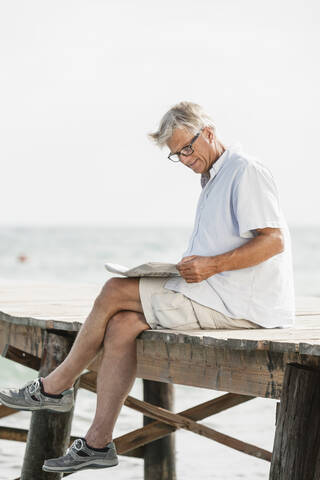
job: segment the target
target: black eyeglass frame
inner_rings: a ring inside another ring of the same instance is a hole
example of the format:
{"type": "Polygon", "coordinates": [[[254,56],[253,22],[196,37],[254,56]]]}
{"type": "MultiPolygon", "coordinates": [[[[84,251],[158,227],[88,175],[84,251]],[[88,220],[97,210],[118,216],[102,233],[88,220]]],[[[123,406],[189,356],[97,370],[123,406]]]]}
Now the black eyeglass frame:
{"type": "Polygon", "coordinates": [[[181,161],[179,157],[181,155],[186,157],[191,155],[194,153],[194,149],[192,147],[193,144],[197,139],[200,135],[202,131],[202,128],[192,139],[189,144],[184,146],[179,152],[171,153],[168,155],[168,159],[173,162],[176,163],[181,161]],[[187,154],[185,154],[184,155],[183,150],[187,148],[191,148],[191,152],[187,154]],[[170,157],[176,156],[175,155],[179,156],[178,157],[178,160],[175,160],[170,157]]]}

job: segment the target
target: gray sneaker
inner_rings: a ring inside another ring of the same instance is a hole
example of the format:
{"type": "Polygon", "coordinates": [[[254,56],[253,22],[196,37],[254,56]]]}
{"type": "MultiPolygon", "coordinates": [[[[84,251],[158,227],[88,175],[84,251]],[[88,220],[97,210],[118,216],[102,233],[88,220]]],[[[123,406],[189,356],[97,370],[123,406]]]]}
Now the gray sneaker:
{"type": "Polygon", "coordinates": [[[0,401],[2,404],[14,409],[31,411],[40,410],[48,410],[56,412],[67,412],[71,410],[74,404],[74,390],[73,388],[66,390],[59,395],[45,395],[40,377],[37,379],[30,381],[19,389],[6,389],[0,390],[0,401]]]}
{"type": "Polygon", "coordinates": [[[95,469],[106,468],[118,465],[119,461],[118,460],[116,449],[114,442],[109,442],[103,451],[99,451],[89,448],[84,439],[80,438],[75,440],[69,448],[64,456],[53,459],[45,460],[42,470],[49,472],[74,472],[86,469],[95,469]]]}

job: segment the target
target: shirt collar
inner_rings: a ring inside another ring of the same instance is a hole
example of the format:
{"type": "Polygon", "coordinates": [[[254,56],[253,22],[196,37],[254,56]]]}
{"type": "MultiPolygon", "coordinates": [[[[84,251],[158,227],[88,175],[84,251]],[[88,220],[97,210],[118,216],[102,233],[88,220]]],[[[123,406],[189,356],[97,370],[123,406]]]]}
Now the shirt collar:
{"type": "Polygon", "coordinates": [[[225,160],[226,159],[228,150],[225,150],[221,156],[215,161],[209,171],[202,174],[201,175],[201,184],[202,188],[204,188],[208,182],[214,178],[217,174],[225,160]]]}

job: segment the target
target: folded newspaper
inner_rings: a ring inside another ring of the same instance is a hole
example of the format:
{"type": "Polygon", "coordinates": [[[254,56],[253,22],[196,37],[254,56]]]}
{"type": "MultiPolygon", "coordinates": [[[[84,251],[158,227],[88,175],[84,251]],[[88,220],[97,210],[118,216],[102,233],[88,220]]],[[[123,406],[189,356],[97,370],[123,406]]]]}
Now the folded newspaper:
{"type": "Polygon", "coordinates": [[[175,264],[168,263],[154,262],[149,262],[130,269],[127,267],[111,263],[106,263],[105,267],[109,272],[122,275],[128,277],[174,277],[181,276],[176,268],[175,264]]]}

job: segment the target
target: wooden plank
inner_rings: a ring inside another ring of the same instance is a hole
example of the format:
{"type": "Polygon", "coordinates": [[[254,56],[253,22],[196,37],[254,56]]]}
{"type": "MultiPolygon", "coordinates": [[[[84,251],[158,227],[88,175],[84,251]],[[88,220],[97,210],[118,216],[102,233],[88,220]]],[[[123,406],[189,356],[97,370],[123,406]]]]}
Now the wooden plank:
{"type": "Polygon", "coordinates": [[[6,345],[1,355],[5,358],[9,359],[17,363],[19,363],[27,367],[35,370],[39,370],[41,362],[40,358],[25,352],[11,345],[7,344],[6,345]]]}
{"type": "MultiPolygon", "coordinates": [[[[307,355],[320,356],[320,340],[305,338],[311,335],[307,332],[306,336],[302,330],[299,344],[296,339],[290,337],[290,331],[287,338],[275,338],[273,333],[268,330],[258,331],[253,330],[247,331],[199,331],[183,332],[159,330],[152,330],[141,333],[140,337],[145,342],[155,342],[196,344],[221,348],[221,347],[236,350],[246,350],[250,351],[257,350],[291,352],[297,352],[307,355]],[[240,338],[246,335],[246,339],[240,338]]],[[[43,333],[42,328],[28,325],[21,325],[0,320],[0,349],[4,349],[6,342],[14,345],[26,352],[39,356],[42,349],[42,341],[43,333]]],[[[49,322],[46,326],[50,327],[52,326],[49,322]]],[[[76,331],[71,334],[75,335],[76,331]]]]}
{"type": "Polygon", "coordinates": [[[97,284],[29,284],[0,286],[1,309],[0,318],[9,318],[4,316],[8,314],[13,322],[12,316],[16,322],[46,328],[46,322],[51,322],[50,328],[59,328],[56,323],[59,319],[61,322],[60,328],[64,329],[74,331],[78,330],[88,314],[96,297],[101,289],[101,286],[97,284]],[[67,325],[71,322],[71,326],[67,325]]]}
{"type": "MultiPolygon", "coordinates": [[[[68,323],[82,323],[84,320],[101,288],[101,285],[95,284],[36,284],[20,285],[14,285],[0,286],[1,310],[5,316],[6,314],[16,318],[16,321],[25,322],[28,317],[31,325],[45,327],[44,321],[55,321],[60,320],[65,325],[62,327],[68,329],[68,323]],[[30,319],[42,321],[34,324],[30,319]],[[19,317],[24,317],[24,319],[19,319],[19,317]]],[[[300,317],[306,315],[310,317],[313,315],[320,315],[320,297],[296,297],[296,311],[298,323],[300,321],[300,317]]],[[[76,328],[75,325],[71,328],[76,328]]]]}
{"type": "MultiPolygon", "coordinates": [[[[13,307],[20,304],[24,305],[31,304],[51,304],[57,306],[69,303],[90,305],[101,289],[102,285],[98,283],[53,283],[37,283],[21,284],[17,283],[11,284],[0,284],[0,293],[1,303],[10,305],[13,307]]],[[[320,296],[296,296],[296,312],[298,315],[306,313],[320,313],[320,296]]]]}
{"type": "MultiPolygon", "coordinates": [[[[132,451],[135,447],[144,445],[152,441],[167,435],[176,430],[176,427],[164,423],[159,421],[155,421],[150,424],[117,438],[117,451],[122,452],[132,451]]],[[[196,421],[206,418],[245,402],[254,398],[241,395],[225,394],[217,398],[213,399],[191,408],[178,412],[179,414],[196,421]]]]}
{"type": "Polygon", "coordinates": [[[28,430],[17,428],[0,426],[0,439],[8,440],[12,441],[25,442],[27,441],[28,430]]]}
{"type": "Polygon", "coordinates": [[[13,414],[17,413],[17,410],[10,408],[4,405],[0,405],[0,418],[3,418],[13,414]]]}
{"type": "MultiPolygon", "coordinates": [[[[142,336],[151,341],[163,341],[167,343],[180,342],[186,343],[191,341],[201,343],[205,345],[220,345],[225,344],[231,348],[269,350],[270,346],[270,342],[282,344],[283,351],[300,351],[299,345],[302,343],[312,345],[320,345],[320,328],[316,329],[268,329],[246,330],[210,330],[188,331],[184,332],[169,330],[151,330],[143,332],[142,336]],[[231,340],[242,340],[237,344],[231,340]]],[[[4,331],[10,326],[12,333],[19,334],[19,326],[21,326],[20,332],[23,336],[30,337],[33,341],[35,330],[31,331],[30,328],[38,329],[37,337],[36,341],[39,343],[41,335],[40,329],[61,329],[74,334],[78,331],[81,325],[79,322],[61,322],[54,320],[37,320],[25,318],[16,319],[0,312],[0,349],[5,341],[5,335],[4,331]]],[[[26,342],[20,342],[20,347],[26,342]]],[[[314,355],[318,355],[316,348],[314,355]]],[[[17,343],[13,341],[9,343],[17,343]]]]}
{"type": "MultiPolygon", "coordinates": [[[[0,286],[0,293],[2,301],[1,306],[0,320],[13,324],[45,329],[54,329],[63,330],[75,333],[80,329],[81,325],[89,311],[93,302],[101,287],[95,284],[77,285],[68,284],[64,285],[47,285],[22,285],[0,286]]],[[[161,334],[166,334],[166,343],[170,336],[179,335],[179,341],[187,342],[189,337],[199,337],[204,345],[208,345],[211,339],[213,346],[215,341],[220,340],[226,341],[230,349],[260,349],[265,350],[282,348],[284,353],[294,351],[308,354],[311,347],[299,347],[302,343],[307,346],[320,346],[320,297],[296,297],[297,326],[290,329],[268,329],[223,331],[207,331],[203,330],[187,332],[178,332],[162,330],[144,332],[143,336],[152,335],[155,340],[159,342],[161,334]],[[237,343],[230,340],[242,339],[237,343]]],[[[320,355],[320,349],[312,348],[312,355],[320,355]]]]}
{"type": "MultiPolygon", "coordinates": [[[[173,431],[177,428],[184,428],[193,432],[211,439],[249,455],[269,461],[271,460],[271,453],[257,447],[216,431],[201,424],[198,424],[190,418],[180,414],[175,414],[167,410],[129,396],[125,400],[125,405],[153,418],[168,424],[173,431]]],[[[81,377],[80,386],[84,387],[92,391],[95,391],[94,373],[90,372],[85,374],[81,377]]],[[[131,433],[131,442],[133,442],[133,447],[140,445],[136,441],[136,433],[133,439],[131,433]]],[[[143,441],[145,445],[146,438],[143,441]]],[[[144,427],[145,430],[149,425],[144,427]]],[[[199,405],[198,409],[202,409],[199,405]]],[[[117,450],[118,446],[116,442],[117,450]]]]}
{"type": "Polygon", "coordinates": [[[306,367],[298,364],[289,364],[286,369],[283,392],[281,398],[280,409],[277,423],[270,475],[270,480],[313,480],[320,479],[320,370],[306,367]]]}
{"type": "Polygon", "coordinates": [[[24,316],[13,316],[0,311],[0,321],[8,323],[14,325],[20,325],[26,327],[36,327],[42,329],[50,329],[63,330],[67,332],[75,332],[79,331],[81,327],[81,323],[79,317],[71,317],[71,320],[63,318],[60,321],[55,319],[51,319],[46,316],[45,318],[35,318],[24,316]]]}
{"type": "Polygon", "coordinates": [[[249,340],[259,342],[263,345],[263,342],[270,341],[277,341],[290,342],[298,344],[300,340],[308,339],[319,342],[320,340],[320,328],[316,329],[303,328],[297,329],[290,328],[292,329],[269,329],[227,330],[194,330],[190,331],[164,330],[145,330],[142,335],[147,339],[157,341],[161,338],[168,343],[174,343],[178,342],[183,343],[188,340],[187,337],[191,337],[199,340],[194,340],[194,342],[201,343],[209,343],[203,341],[204,338],[209,339],[217,339],[226,341],[234,339],[249,340]]]}
{"type": "MultiPolygon", "coordinates": [[[[182,336],[183,341],[174,333],[155,332],[158,337],[149,337],[148,330],[137,338],[137,354],[138,360],[137,377],[168,383],[175,383],[246,395],[280,399],[285,365],[289,362],[309,363],[313,364],[320,360],[320,355],[311,351],[309,355],[304,353],[309,347],[305,344],[304,351],[300,352],[294,350],[283,351],[283,345],[274,343],[269,345],[270,350],[260,351],[254,342],[250,345],[246,344],[245,349],[241,343],[233,345],[223,340],[209,338],[210,342],[207,346],[200,343],[201,339],[193,336],[182,336]]],[[[35,327],[26,327],[22,325],[12,325],[0,322],[0,343],[9,343],[27,353],[40,357],[43,344],[43,330],[35,327]]],[[[96,372],[99,367],[100,355],[90,364],[89,369],[96,372]]],[[[208,340],[206,336],[204,341],[208,340]]]]}
{"type": "MultiPolygon", "coordinates": [[[[278,333],[282,331],[277,328],[277,332],[268,330],[251,330],[247,332],[242,330],[231,331],[227,330],[211,331],[195,331],[187,332],[164,330],[148,330],[144,332],[138,337],[144,340],[157,343],[161,341],[168,344],[189,344],[209,346],[234,350],[244,350],[251,351],[258,350],[269,351],[296,352],[300,352],[300,347],[301,343],[320,347],[320,333],[308,330],[302,330],[297,333],[289,331],[278,333]]],[[[313,355],[320,355],[320,349],[315,348],[313,355]]]]}
{"type": "Polygon", "coordinates": [[[128,406],[150,417],[168,424],[177,428],[183,428],[227,446],[231,448],[267,461],[271,461],[271,453],[263,449],[221,433],[202,424],[199,424],[188,418],[178,414],[173,413],[163,408],[155,406],[146,402],[131,397],[127,398],[128,406]]]}
{"type": "MultiPolygon", "coordinates": [[[[223,395],[181,412],[179,413],[183,414],[186,413],[189,418],[195,420],[200,420],[209,416],[214,415],[238,405],[246,402],[255,398],[252,396],[235,394],[231,393],[227,393],[223,395]]],[[[84,388],[92,392],[96,393],[96,385],[97,373],[92,371],[81,374],[80,380],[80,388],[84,388]]],[[[129,407],[129,404],[123,403],[129,407]]],[[[127,398],[131,398],[129,395],[127,398]]]]}
{"type": "MultiPolygon", "coordinates": [[[[0,426],[0,439],[22,442],[27,442],[28,430],[24,429],[10,427],[6,427],[0,426]]],[[[130,457],[140,458],[144,458],[143,448],[133,450],[135,451],[122,453],[118,451],[118,455],[119,454],[130,457]]],[[[69,447],[73,441],[80,437],[77,436],[70,436],[69,447]]],[[[17,410],[14,411],[17,412],[17,410]]]]}
{"type": "Polygon", "coordinates": [[[202,344],[192,343],[147,342],[142,335],[137,341],[137,352],[138,360],[137,377],[165,382],[187,385],[253,396],[278,399],[280,398],[285,367],[288,362],[298,362],[306,364],[315,362],[316,364],[320,362],[320,357],[307,357],[295,352],[261,351],[252,349],[237,350],[224,346],[209,346],[205,349],[202,344]]]}
{"type": "Polygon", "coordinates": [[[26,324],[17,324],[5,321],[0,320],[0,351],[2,352],[7,344],[9,344],[25,352],[33,355],[40,358],[42,353],[43,347],[43,340],[45,332],[46,331],[39,327],[31,327],[26,324]]]}

